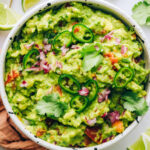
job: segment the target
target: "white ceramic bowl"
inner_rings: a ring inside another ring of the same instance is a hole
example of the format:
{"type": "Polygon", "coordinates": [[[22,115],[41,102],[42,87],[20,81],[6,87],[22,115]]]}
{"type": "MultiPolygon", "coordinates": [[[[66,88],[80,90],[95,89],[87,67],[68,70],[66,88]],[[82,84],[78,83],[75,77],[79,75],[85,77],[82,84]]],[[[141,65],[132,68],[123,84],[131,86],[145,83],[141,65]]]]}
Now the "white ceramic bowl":
{"type": "MultiPolygon", "coordinates": [[[[41,4],[30,11],[22,17],[22,18],[16,25],[12,30],[8,36],[3,46],[1,55],[0,68],[0,82],[1,94],[3,101],[4,104],[11,118],[14,122],[24,134],[28,136],[30,139],[44,147],[48,149],[55,150],[75,150],[80,149],[85,150],[83,149],[90,150],[98,150],[109,147],[113,144],[115,144],[133,130],[138,124],[141,121],[142,117],[138,117],[138,120],[133,122],[122,134],[120,134],[110,141],[96,146],[85,148],[75,148],[77,149],[62,147],[54,145],[35,137],[33,134],[28,131],[25,127],[19,120],[16,115],[14,115],[11,107],[8,101],[7,96],[5,91],[4,82],[5,62],[5,57],[8,49],[13,39],[19,32],[24,23],[34,15],[43,10],[50,8],[54,6],[57,6],[65,2],[69,2],[74,0],[51,0],[49,1],[44,2],[46,3],[41,4]]],[[[142,30],[133,19],[120,9],[113,5],[109,3],[102,0],[75,0],[73,1],[83,2],[88,4],[94,7],[99,8],[107,12],[112,14],[123,21],[126,24],[134,28],[142,43],[144,48],[144,52],[146,64],[146,68],[150,68],[150,64],[149,60],[150,60],[148,48],[148,43],[146,38],[142,30]]],[[[146,88],[147,90],[147,100],[148,104],[150,100],[150,91],[149,89],[150,85],[148,81],[146,88]]]]}

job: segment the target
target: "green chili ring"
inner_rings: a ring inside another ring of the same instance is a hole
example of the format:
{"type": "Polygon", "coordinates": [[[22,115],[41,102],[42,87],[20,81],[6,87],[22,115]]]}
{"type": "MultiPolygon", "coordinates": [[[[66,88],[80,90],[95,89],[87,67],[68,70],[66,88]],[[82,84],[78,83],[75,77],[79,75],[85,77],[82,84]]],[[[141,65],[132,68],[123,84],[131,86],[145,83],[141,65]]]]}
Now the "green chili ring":
{"type": "Polygon", "coordinates": [[[57,37],[54,38],[53,45],[54,50],[59,51],[61,51],[61,49],[64,45],[67,49],[71,44],[72,42],[72,33],[68,31],[64,31],[62,32],[55,36],[57,37]]]}
{"type": "MultiPolygon", "coordinates": [[[[94,84],[95,86],[95,91],[92,97],[90,97],[90,93],[89,92],[88,99],[89,97],[89,102],[91,102],[96,99],[96,98],[98,94],[98,84],[96,80],[91,79],[87,81],[84,85],[84,87],[89,88],[87,87],[91,87],[91,84],[94,84]]],[[[91,92],[93,91],[88,90],[91,92]]]]}
{"type": "Polygon", "coordinates": [[[66,74],[61,74],[58,80],[58,83],[63,90],[71,94],[77,94],[78,92],[81,88],[80,84],[72,75],[66,74]],[[76,85],[77,89],[75,90],[68,87],[67,88],[68,84],[67,86],[63,85],[63,80],[64,82],[65,78],[67,78],[73,81],[74,84],[76,85]]]}
{"type": "Polygon", "coordinates": [[[88,98],[84,96],[78,95],[77,95],[71,99],[70,103],[70,107],[76,110],[76,112],[80,113],[81,112],[85,110],[89,102],[88,98]]]}
{"type": "Polygon", "coordinates": [[[32,54],[36,54],[39,55],[39,51],[36,49],[32,49],[34,50],[31,50],[24,56],[23,61],[23,68],[26,69],[27,65],[27,63],[32,54]]]}
{"type": "Polygon", "coordinates": [[[126,86],[133,78],[134,74],[134,72],[131,68],[125,67],[124,67],[120,69],[119,72],[116,73],[114,80],[114,84],[116,88],[122,88],[126,86]],[[123,75],[127,74],[125,75],[127,75],[128,72],[129,74],[129,75],[125,77],[128,78],[121,86],[121,81],[123,81],[123,79],[121,77],[122,73],[125,73],[123,75]]]}
{"type": "Polygon", "coordinates": [[[72,28],[72,34],[75,39],[80,42],[85,43],[89,43],[93,42],[94,36],[92,31],[90,30],[92,29],[90,29],[86,26],[82,24],[75,24],[72,28]]]}

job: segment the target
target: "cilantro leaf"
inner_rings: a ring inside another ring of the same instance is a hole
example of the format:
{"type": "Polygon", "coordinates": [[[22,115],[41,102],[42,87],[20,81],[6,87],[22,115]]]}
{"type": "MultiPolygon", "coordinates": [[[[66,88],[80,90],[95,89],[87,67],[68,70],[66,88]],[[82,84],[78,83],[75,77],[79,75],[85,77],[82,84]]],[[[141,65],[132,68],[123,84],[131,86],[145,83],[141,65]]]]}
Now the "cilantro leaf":
{"type": "Polygon", "coordinates": [[[133,14],[132,17],[141,25],[147,24],[148,26],[147,22],[147,18],[150,17],[150,6],[147,2],[149,2],[150,0],[148,0],[145,2],[146,1],[142,2],[137,2],[139,3],[135,4],[132,10],[133,14]]]}
{"type": "Polygon", "coordinates": [[[87,45],[84,47],[83,48],[81,52],[82,56],[84,56],[91,53],[98,51],[101,52],[102,47],[100,43],[95,43],[87,45]]]}
{"type": "Polygon", "coordinates": [[[45,114],[49,117],[51,117],[55,119],[60,117],[64,115],[65,111],[67,108],[67,104],[58,100],[61,98],[57,95],[59,94],[49,94],[51,95],[44,96],[41,101],[38,102],[36,106],[36,111],[37,109],[38,114],[42,115],[46,115],[45,114]]]}
{"type": "Polygon", "coordinates": [[[45,96],[44,95],[42,99],[46,101],[44,102],[49,102],[51,100],[58,101],[60,98],[58,94],[54,93],[52,94],[50,94],[45,96]]]}
{"type": "Polygon", "coordinates": [[[150,0],[143,0],[148,4],[150,4],[150,0]]]}
{"type": "Polygon", "coordinates": [[[98,67],[100,63],[101,63],[103,59],[102,55],[98,54],[95,52],[96,53],[89,54],[84,57],[83,62],[83,66],[82,66],[85,71],[88,71],[95,67],[98,67]]]}
{"type": "Polygon", "coordinates": [[[145,114],[148,110],[148,106],[146,100],[143,98],[138,97],[138,96],[137,94],[130,91],[127,91],[127,92],[123,94],[121,98],[125,101],[123,105],[124,105],[124,108],[132,112],[134,112],[139,116],[141,116],[145,114]]]}
{"type": "Polygon", "coordinates": [[[95,44],[91,44],[86,46],[82,49],[81,53],[83,57],[83,59],[82,66],[85,71],[88,71],[94,68],[98,67],[98,65],[102,62],[103,58],[101,54],[100,56],[100,53],[102,48],[100,43],[93,43],[95,44]]]}
{"type": "Polygon", "coordinates": [[[146,24],[149,25],[150,25],[150,16],[149,16],[146,21],[146,24]]]}

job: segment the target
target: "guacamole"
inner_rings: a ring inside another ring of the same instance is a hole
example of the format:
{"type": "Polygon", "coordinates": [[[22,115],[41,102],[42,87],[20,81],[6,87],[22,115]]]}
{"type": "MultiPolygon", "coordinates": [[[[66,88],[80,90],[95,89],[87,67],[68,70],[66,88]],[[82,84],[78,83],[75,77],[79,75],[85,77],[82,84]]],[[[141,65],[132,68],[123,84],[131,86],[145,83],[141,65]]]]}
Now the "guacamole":
{"type": "Polygon", "coordinates": [[[87,147],[103,143],[113,139],[119,134],[123,132],[138,116],[142,116],[149,109],[145,98],[146,94],[145,87],[148,77],[149,71],[144,68],[145,61],[143,59],[143,48],[133,28],[127,26],[115,17],[100,10],[95,9],[83,3],[75,2],[63,4],[57,8],[52,8],[37,14],[27,21],[22,28],[20,33],[14,39],[7,52],[5,68],[5,85],[8,98],[14,112],[27,129],[36,136],[50,143],[66,147],[87,147]]]}

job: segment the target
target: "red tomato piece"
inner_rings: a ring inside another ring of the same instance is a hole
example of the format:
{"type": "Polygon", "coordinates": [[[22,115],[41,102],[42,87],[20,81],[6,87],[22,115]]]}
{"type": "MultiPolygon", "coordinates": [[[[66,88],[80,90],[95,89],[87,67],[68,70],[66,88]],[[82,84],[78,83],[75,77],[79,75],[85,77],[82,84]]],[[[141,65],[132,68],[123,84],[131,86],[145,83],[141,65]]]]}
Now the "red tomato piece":
{"type": "Polygon", "coordinates": [[[74,30],[74,33],[79,32],[79,28],[76,27],[74,30]]]}

